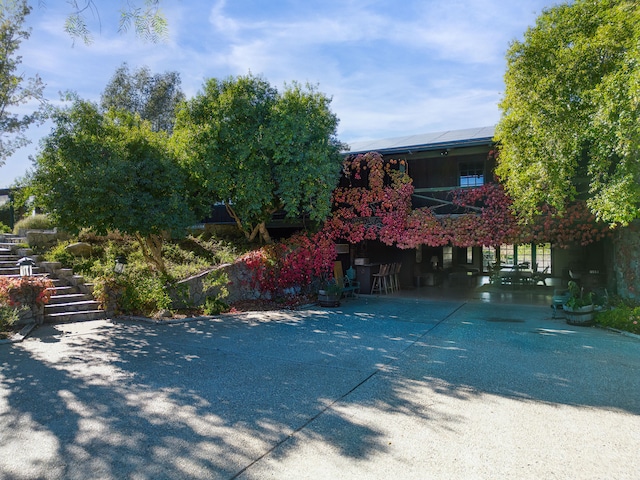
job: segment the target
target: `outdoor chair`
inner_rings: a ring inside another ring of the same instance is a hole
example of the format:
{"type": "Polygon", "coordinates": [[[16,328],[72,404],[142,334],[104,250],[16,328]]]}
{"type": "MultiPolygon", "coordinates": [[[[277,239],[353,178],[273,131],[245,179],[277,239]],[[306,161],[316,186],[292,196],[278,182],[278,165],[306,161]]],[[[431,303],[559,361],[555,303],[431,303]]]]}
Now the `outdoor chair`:
{"type": "Polygon", "coordinates": [[[372,287],[370,293],[372,294],[376,293],[381,294],[384,288],[384,293],[389,293],[389,273],[391,265],[389,264],[381,264],[380,267],[379,272],[372,275],[373,279],[372,287]]]}
{"type": "Polygon", "coordinates": [[[395,274],[397,263],[393,263],[389,265],[389,269],[387,273],[387,281],[389,286],[389,290],[393,293],[396,289],[395,278],[395,274]]]}
{"type": "Polygon", "coordinates": [[[342,292],[345,297],[351,296],[356,298],[360,292],[360,282],[350,278],[348,275],[345,275],[343,282],[342,292]]]}
{"type": "Polygon", "coordinates": [[[400,272],[402,264],[401,263],[397,263],[396,262],[395,267],[393,274],[393,281],[396,292],[400,290],[400,272]]]}
{"type": "Polygon", "coordinates": [[[564,289],[555,289],[554,294],[552,298],[552,302],[551,307],[553,311],[552,318],[556,319],[556,316],[558,309],[562,310],[564,305],[568,300],[570,295],[568,290],[564,289]]]}
{"type": "Polygon", "coordinates": [[[533,272],[532,277],[532,282],[534,285],[538,285],[541,281],[545,287],[546,285],[546,280],[547,274],[549,270],[549,266],[548,266],[544,268],[542,272],[533,272]]]}

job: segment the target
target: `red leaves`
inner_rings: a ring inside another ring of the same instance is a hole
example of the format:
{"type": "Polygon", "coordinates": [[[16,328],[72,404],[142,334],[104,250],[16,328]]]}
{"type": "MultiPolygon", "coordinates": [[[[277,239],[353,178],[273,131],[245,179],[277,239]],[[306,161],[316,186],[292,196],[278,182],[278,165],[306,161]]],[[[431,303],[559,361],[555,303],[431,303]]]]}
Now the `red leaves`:
{"type": "Polygon", "coordinates": [[[327,235],[321,232],[314,235],[297,234],[283,242],[269,245],[245,255],[241,259],[251,272],[250,287],[255,289],[261,294],[269,294],[273,298],[289,294],[298,293],[311,285],[314,279],[326,277],[332,275],[334,261],[336,257],[335,244],[327,235]]]}
{"type": "Polygon", "coordinates": [[[42,306],[48,303],[52,294],[53,283],[50,279],[42,277],[0,277],[0,303],[5,303],[9,305],[18,307],[23,305],[28,306],[35,305],[42,306]]]}
{"type": "Polygon", "coordinates": [[[336,255],[334,242],[338,240],[354,244],[367,240],[374,240],[403,249],[415,248],[420,245],[437,246],[452,245],[461,247],[550,242],[556,246],[565,246],[572,243],[586,244],[602,239],[609,231],[606,225],[596,222],[584,203],[576,203],[568,206],[562,216],[546,206],[536,220],[524,225],[514,214],[511,201],[500,184],[489,184],[476,188],[457,189],[452,194],[452,204],[465,210],[464,214],[436,216],[430,208],[411,209],[411,199],[414,190],[411,179],[403,170],[403,161],[384,161],[379,154],[374,152],[347,158],[343,165],[343,183],[333,193],[333,213],[326,221],[321,232],[311,236],[299,234],[284,242],[266,246],[244,256],[243,260],[253,275],[249,285],[262,294],[267,293],[273,297],[298,293],[311,285],[314,279],[331,276],[336,255]]]}
{"type": "Polygon", "coordinates": [[[337,188],[333,195],[334,212],[326,222],[324,230],[329,238],[338,239],[354,244],[367,240],[376,240],[405,249],[423,244],[431,246],[453,245],[463,247],[484,245],[493,246],[504,244],[539,243],[550,242],[557,246],[566,246],[573,243],[584,245],[604,238],[609,232],[608,225],[596,222],[584,203],[580,202],[569,205],[563,215],[559,215],[546,206],[539,217],[525,224],[519,220],[512,210],[512,201],[500,184],[487,184],[477,188],[456,189],[452,194],[453,205],[466,209],[469,213],[436,217],[432,210],[425,208],[411,210],[412,179],[397,166],[403,166],[403,161],[391,160],[385,163],[379,153],[371,152],[366,154],[347,158],[342,168],[349,185],[337,188]]]}

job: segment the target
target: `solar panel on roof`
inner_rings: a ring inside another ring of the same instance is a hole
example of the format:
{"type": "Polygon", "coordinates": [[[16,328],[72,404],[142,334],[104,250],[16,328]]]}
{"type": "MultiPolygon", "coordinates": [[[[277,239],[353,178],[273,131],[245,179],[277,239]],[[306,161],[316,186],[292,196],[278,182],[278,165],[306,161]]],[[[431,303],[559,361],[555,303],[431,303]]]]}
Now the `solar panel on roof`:
{"type": "Polygon", "coordinates": [[[471,144],[478,142],[490,141],[494,135],[495,127],[492,126],[467,129],[444,131],[390,138],[384,139],[360,141],[351,143],[349,153],[359,153],[373,151],[377,151],[384,154],[387,151],[410,150],[428,150],[438,148],[445,146],[449,148],[471,144]]]}

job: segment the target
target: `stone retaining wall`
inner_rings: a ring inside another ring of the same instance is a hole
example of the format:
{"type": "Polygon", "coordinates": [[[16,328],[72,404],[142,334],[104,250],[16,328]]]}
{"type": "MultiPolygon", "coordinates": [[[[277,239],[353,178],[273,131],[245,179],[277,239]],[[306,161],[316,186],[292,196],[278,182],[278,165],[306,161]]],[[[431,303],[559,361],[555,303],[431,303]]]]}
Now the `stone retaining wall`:
{"type": "Polygon", "coordinates": [[[225,264],[178,282],[170,294],[174,308],[183,308],[203,305],[208,297],[220,300],[229,304],[240,300],[260,298],[259,292],[248,288],[250,273],[242,262],[232,264],[225,264]]]}

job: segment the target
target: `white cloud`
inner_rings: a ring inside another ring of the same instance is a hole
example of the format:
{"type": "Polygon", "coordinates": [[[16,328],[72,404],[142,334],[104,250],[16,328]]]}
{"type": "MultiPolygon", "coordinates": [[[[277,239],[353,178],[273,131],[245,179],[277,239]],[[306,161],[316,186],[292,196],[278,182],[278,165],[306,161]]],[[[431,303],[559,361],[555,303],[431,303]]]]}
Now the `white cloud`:
{"type": "MultiPolygon", "coordinates": [[[[30,22],[33,27],[32,37],[22,48],[24,72],[29,76],[38,71],[47,85],[47,95],[55,101],[59,90],[77,90],[82,97],[96,101],[117,67],[126,60],[132,69],[147,65],[154,72],[179,71],[186,96],[194,96],[206,78],[252,73],[262,75],[275,86],[294,81],[318,84],[319,90],[333,97],[332,109],[341,120],[339,130],[341,141],[351,141],[494,124],[498,119],[497,103],[503,87],[504,54],[511,39],[521,36],[548,1],[473,0],[308,0],[304,2],[241,0],[211,2],[204,0],[174,2],[167,0],[162,7],[169,21],[170,35],[166,43],[155,45],[135,40],[133,35],[117,35],[117,6],[109,7],[104,1],[100,4],[103,29],[95,35],[95,41],[90,47],[77,42],[73,48],[62,26],[68,7],[65,2],[50,2],[48,10],[35,8],[30,22]]],[[[30,165],[26,157],[33,149],[22,152],[0,169],[0,186],[8,185],[30,165]]],[[[35,140],[44,133],[39,130],[34,132],[35,140]]]]}

